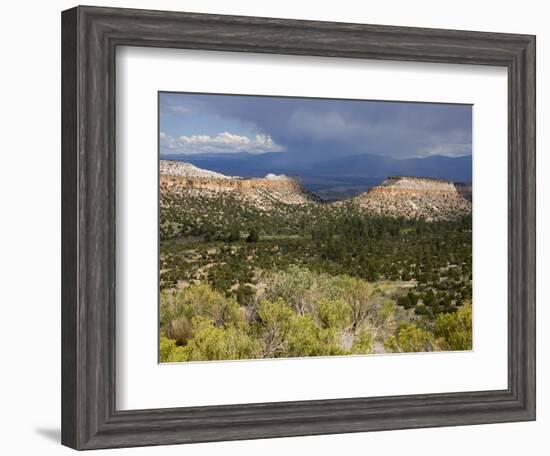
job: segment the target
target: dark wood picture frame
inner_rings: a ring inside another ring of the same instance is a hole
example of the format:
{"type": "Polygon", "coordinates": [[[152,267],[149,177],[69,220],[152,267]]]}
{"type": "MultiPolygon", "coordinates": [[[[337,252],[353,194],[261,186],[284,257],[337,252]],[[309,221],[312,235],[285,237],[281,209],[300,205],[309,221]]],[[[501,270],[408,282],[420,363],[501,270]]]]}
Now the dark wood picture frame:
{"type": "Polygon", "coordinates": [[[262,438],[535,420],[535,36],[323,22],[92,7],[78,7],[62,12],[62,443],[76,449],[88,449],[262,438]],[[115,51],[117,46],[138,46],[337,57],[502,66],[508,69],[508,388],[503,390],[400,396],[121,411],[115,407],[115,232],[115,51]]]}

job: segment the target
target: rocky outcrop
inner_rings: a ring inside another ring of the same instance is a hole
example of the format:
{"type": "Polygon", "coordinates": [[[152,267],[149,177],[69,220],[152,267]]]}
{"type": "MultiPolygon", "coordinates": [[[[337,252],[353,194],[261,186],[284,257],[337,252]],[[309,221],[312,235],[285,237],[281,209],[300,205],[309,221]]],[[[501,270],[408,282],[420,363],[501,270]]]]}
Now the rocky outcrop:
{"type": "Polygon", "coordinates": [[[471,203],[461,196],[452,182],[444,180],[403,176],[397,176],[388,178],[380,185],[354,198],[353,201],[366,212],[375,215],[402,217],[410,219],[423,219],[429,221],[455,219],[471,213],[471,203]]]}
{"type": "Polygon", "coordinates": [[[408,176],[390,176],[382,184],[372,189],[373,192],[389,193],[394,194],[414,192],[419,193],[457,193],[453,183],[449,181],[441,179],[424,178],[408,176]]]}
{"type": "Polygon", "coordinates": [[[231,177],[205,170],[180,162],[175,163],[189,166],[178,167],[168,166],[161,161],[160,189],[161,193],[166,192],[180,195],[191,194],[203,196],[212,196],[229,195],[246,200],[261,208],[267,209],[275,203],[293,204],[305,204],[321,201],[317,196],[305,189],[297,178],[292,178],[282,175],[277,176],[272,174],[262,178],[251,178],[231,177]]]}
{"type": "MultiPolygon", "coordinates": [[[[160,196],[167,195],[210,197],[230,196],[254,205],[261,209],[268,210],[277,204],[298,205],[322,203],[321,199],[304,188],[299,179],[280,175],[269,174],[264,178],[246,178],[230,176],[198,168],[188,163],[160,160],[160,196]]],[[[388,178],[380,185],[351,199],[351,202],[357,205],[368,214],[413,219],[423,219],[429,221],[455,219],[471,213],[471,203],[460,194],[455,184],[447,180],[400,176],[388,178]]],[[[341,201],[332,204],[342,204],[345,202],[341,201]]]]}
{"type": "Polygon", "coordinates": [[[230,179],[230,177],[216,172],[199,168],[189,163],[171,160],[160,160],[160,176],[167,176],[195,177],[217,179],[230,179]]]}

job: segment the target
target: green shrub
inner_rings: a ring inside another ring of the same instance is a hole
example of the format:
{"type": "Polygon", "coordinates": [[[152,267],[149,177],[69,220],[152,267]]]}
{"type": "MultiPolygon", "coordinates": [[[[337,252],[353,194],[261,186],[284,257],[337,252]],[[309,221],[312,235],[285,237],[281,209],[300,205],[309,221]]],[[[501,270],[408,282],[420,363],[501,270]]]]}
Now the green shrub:
{"type": "Polygon", "coordinates": [[[242,306],[248,306],[253,304],[256,294],[255,289],[249,285],[245,284],[245,285],[240,284],[235,292],[235,296],[238,303],[242,306]]]}
{"type": "Polygon", "coordinates": [[[387,350],[393,352],[419,352],[432,351],[435,347],[434,335],[429,332],[416,326],[411,324],[402,326],[397,332],[397,334],[388,338],[384,345],[387,350]]]}
{"type": "Polygon", "coordinates": [[[319,283],[325,278],[319,275],[299,266],[292,265],[285,271],[277,271],[266,275],[263,279],[266,283],[265,295],[268,300],[275,301],[278,299],[282,299],[292,307],[297,313],[301,314],[312,313],[315,309],[315,302],[319,299],[321,291],[319,283]]]}
{"type": "Polygon", "coordinates": [[[237,229],[232,229],[230,233],[228,234],[227,238],[227,242],[231,243],[236,242],[240,240],[240,231],[237,229]]]}
{"type": "Polygon", "coordinates": [[[194,331],[194,335],[183,349],[189,361],[222,360],[247,359],[259,358],[261,354],[260,347],[260,343],[252,338],[241,328],[230,326],[226,328],[222,328],[215,326],[211,320],[203,317],[194,317],[192,322],[194,331]]]}
{"type": "Polygon", "coordinates": [[[341,342],[338,331],[333,328],[324,329],[317,325],[312,315],[300,315],[294,312],[292,308],[281,299],[275,302],[263,301],[259,304],[258,313],[259,319],[257,333],[262,342],[264,357],[293,357],[341,354],[345,351],[340,348],[341,342]]]}
{"type": "Polygon", "coordinates": [[[376,313],[375,321],[377,326],[384,327],[388,327],[392,326],[395,322],[396,316],[396,303],[392,300],[386,300],[379,308],[376,313]]]}
{"type": "Polygon", "coordinates": [[[293,315],[290,320],[290,329],[287,336],[287,347],[286,356],[293,357],[311,356],[326,355],[330,354],[330,344],[326,344],[327,341],[323,341],[322,337],[321,330],[315,323],[311,316],[293,315]]]}
{"type": "Polygon", "coordinates": [[[243,312],[234,299],[226,297],[205,284],[191,286],[182,290],[163,290],[160,295],[160,323],[161,329],[168,338],[174,339],[180,344],[184,344],[193,334],[193,327],[191,323],[193,317],[198,316],[208,318],[217,326],[235,325],[244,321],[243,312]]]}
{"type": "MultiPolygon", "coordinates": [[[[297,246],[291,242],[278,244],[276,251],[265,241],[253,245],[242,243],[212,247],[194,252],[195,258],[208,273],[214,271],[217,285],[193,284],[184,289],[162,290],[160,297],[160,360],[165,362],[340,355],[372,353],[375,346],[383,344],[388,352],[417,352],[437,350],[469,350],[472,345],[471,303],[467,302],[454,313],[439,313],[458,309],[452,304],[461,299],[464,293],[463,289],[434,290],[426,288],[418,294],[411,291],[397,298],[400,305],[415,309],[416,317],[398,307],[395,301],[385,298],[395,294],[395,285],[385,282],[374,284],[357,277],[341,273],[338,267],[330,273],[317,271],[316,266],[288,265],[271,269],[268,262],[259,272],[251,266],[242,267],[248,257],[259,249],[266,249],[277,259],[284,249],[291,250],[297,246]],[[250,283],[257,284],[265,299],[257,303],[256,290],[250,283]],[[410,324],[410,319],[415,319],[416,324],[410,324]]],[[[169,252],[161,260],[166,263],[173,262],[179,270],[186,270],[185,260],[174,258],[169,252]]],[[[389,262],[385,267],[394,270],[396,266],[389,262]]],[[[186,280],[198,280],[190,275],[186,280]]],[[[432,261],[437,264],[437,256],[432,261]]]]}
{"type": "Polygon", "coordinates": [[[181,344],[185,343],[189,338],[193,335],[191,322],[188,318],[184,316],[180,316],[173,319],[169,321],[162,325],[162,329],[165,334],[167,338],[172,339],[181,344]]]}
{"type": "Polygon", "coordinates": [[[428,308],[422,303],[420,303],[416,305],[415,310],[415,314],[418,315],[427,315],[429,312],[428,308]]]}
{"type": "Polygon", "coordinates": [[[374,310],[374,300],[377,290],[371,283],[345,275],[334,277],[333,283],[338,290],[338,297],[346,302],[350,308],[351,327],[355,330],[363,324],[374,310]]]}
{"type": "Polygon", "coordinates": [[[455,313],[442,314],[438,315],[435,324],[435,334],[438,339],[439,344],[443,350],[472,350],[472,306],[470,302],[467,302],[455,313]]]}
{"type": "Polygon", "coordinates": [[[312,316],[293,315],[291,319],[290,330],[288,336],[288,345],[287,356],[293,357],[310,356],[322,356],[338,355],[346,353],[341,347],[337,331],[333,328],[323,329],[317,326],[312,316]]]}
{"type": "Polygon", "coordinates": [[[278,301],[272,302],[265,300],[259,303],[257,312],[259,319],[259,336],[262,341],[263,351],[264,357],[276,357],[284,354],[288,348],[288,335],[291,329],[291,320],[294,314],[292,308],[281,299],[276,300],[278,301]]]}
{"type": "Polygon", "coordinates": [[[184,348],[176,345],[176,341],[168,338],[161,334],[160,338],[159,351],[160,363],[169,362],[180,362],[188,360],[186,352],[184,348]]]}
{"type": "Polygon", "coordinates": [[[358,329],[354,336],[353,344],[351,348],[351,353],[356,354],[367,354],[372,353],[376,337],[376,332],[371,326],[364,325],[358,329]]]}
{"type": "Polygon", "coordinates": [[[342,330],[348,327],[351,322],[351,309],[348,303],[342,300],[334,300],[323,298],[316,303],[317,316],[322,327],[325,328],[330,328],[342,330]]]}

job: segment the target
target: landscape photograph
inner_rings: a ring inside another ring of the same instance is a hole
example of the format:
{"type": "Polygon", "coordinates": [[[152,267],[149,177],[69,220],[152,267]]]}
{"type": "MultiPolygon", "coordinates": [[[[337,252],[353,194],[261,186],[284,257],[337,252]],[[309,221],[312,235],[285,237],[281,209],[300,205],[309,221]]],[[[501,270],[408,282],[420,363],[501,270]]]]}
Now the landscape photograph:
{"type": "Polygon", "coordinates": [[[158,92],[159,139],[159,359],[160,363],[462,351],[472,350],[472,105],[459,104],[165,92],[158,92]]]}

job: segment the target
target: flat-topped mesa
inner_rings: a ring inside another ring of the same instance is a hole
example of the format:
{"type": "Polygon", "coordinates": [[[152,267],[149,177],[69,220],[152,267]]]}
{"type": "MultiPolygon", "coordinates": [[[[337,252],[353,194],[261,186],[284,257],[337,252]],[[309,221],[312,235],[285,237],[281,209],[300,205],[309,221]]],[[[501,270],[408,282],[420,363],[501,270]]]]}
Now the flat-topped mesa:
{"type": "Polygon", "coordinates": [[[279,191],[301,191],[303,189],[299,180],[292,178],[283,179],[247,178],[240,178],[236,177],[232,178],[201,177],[174,175],[161,175],[161,187],[174,188],[180,187],[190,189],[222,192],[226,191],[251,192],[260,189],[269,189],[279,191]]]}
{"type": "Polygon", "coordinates": [[[367,192],[357,196],[353,201],[365,212],[376,215],[395,217],[402,217],[410,219],[423,219],[428,221],[439,220],[449,220],[456,219],[471,213],[471,203],[461,196],[452,182],[440,179],[436,179],[404,176],[394,176],[388,178],[380,185],[371,189],[367,192]]]}
{"type": "Polygon", "coordinates": [[[305,189],[298,178],[269,174],[264,178],[252,178],[232,177],[199,168],[187,163],[177,162],[179,166],[175,166],[171,164],[163,164],[163,160],[161,160],[160,188],[161,192],[167,192],[175,194],[193,194],[207,196],[217,196],[225,194],[244,199],[262,208],[266,208],[277,202],[288,204],[304,204],[319,201],[317,197],[305,189]]]}
{"type": "Polygon", "coordinates": [[[449,181],[441,179],[427,178],[407,176],[390,176],[380,185],[371,189],[371,192],[393,193],[398,194],[403,192],[408,193],[421,193],[425,192],[432,193],[458,193],[453,183],[449,181]]]}
{"type": "Polygon", "coordinates": [[[160,160],[160,176],[170,176],[193,177],[200,178],[198,177],[221,179],[230,179],[230,177],[216,172],[199,168],[189,163],[171,160],[160,160]]]}

